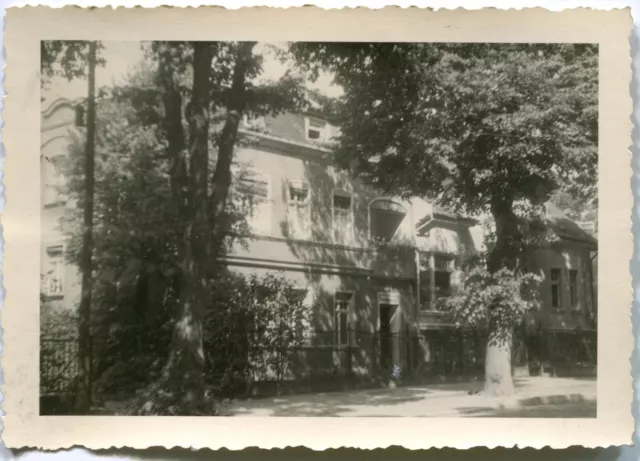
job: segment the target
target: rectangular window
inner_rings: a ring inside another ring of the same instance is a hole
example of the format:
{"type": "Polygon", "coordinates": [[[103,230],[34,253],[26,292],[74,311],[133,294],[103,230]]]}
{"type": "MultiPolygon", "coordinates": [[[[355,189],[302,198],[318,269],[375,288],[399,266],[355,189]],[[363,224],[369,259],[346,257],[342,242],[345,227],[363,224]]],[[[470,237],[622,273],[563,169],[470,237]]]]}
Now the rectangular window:
{"type": "Polygon", "coordinates": [[[570,270],[569,274],[570,302],[571,308],[574,309],[578,308],[578,270],[570,270]]]}
{"type": "Polygon", "coordinates": [[[349,321],[349,310],[352,298],[352,293],[340,292],[335,294],[335,318],[336,340],[336,344],[339,346],[344,346],[349,344],[349,336],[350,330],[349,321]]]}
{"type": "Polygon", "coordinates": [[[47,259],[43,276],[43,291],[46,296],[63,296],[63,275],[64,271],[63,246],[48,247],[46,253],[47,259]]]}
{"type": "Polygon", "coordinates": [[[353,234],[353,222],[352,199],[350,194],[343,192],[334,192],[333,199],[333,228],[334,242],[342,244],[349,244],[352,242],[353,234]]]}
{"type": "Polygon", "coordinates": [[[427,268],[420,271],[420,310],[429,310],[431,302],[431,278],[432,272],[427,268]]]}
{"type": "Polygon", "coordinates": [[[307,140],[318,141],[325,141],[327,136],[327,123],[323,120],[311,117],[307,117],[308,122],[307,133],[307,140]]]}
{"type": "Polygon", "coordinates": [[[287,218],[288,222],[289,237],[299,239],[307,239],[311,237],[310,194],[309,185],[303,181],[290,181],[287,188],[288,202],[287,218]]]}
{"type": "Polygon", "coordinates": [[[561,276],[561,269],[554,268],[550,270],[551,294],[551,304],[554,309],[561,309],[561,287],[562,283],[561,276]]]}
{"type": "Polygon", "coordinates": [[[454,261],[452,257],[436,255],[435,260],[434,282],[435,288],[435,296],[436,300],[449,297],[451,294],[451,284],[452,274],[454,267],[454,261]]]}
{"type": "Polygon", "coordinates": [[[235,205],[246,218],[246,222],[250,232],[257,234],[265,234],[267,235],[271,233],[271,205],[269,189],[269,180],[265,175],[255,172],[248,172],[243,174],[238,178],[234,196],[235,205]]]}

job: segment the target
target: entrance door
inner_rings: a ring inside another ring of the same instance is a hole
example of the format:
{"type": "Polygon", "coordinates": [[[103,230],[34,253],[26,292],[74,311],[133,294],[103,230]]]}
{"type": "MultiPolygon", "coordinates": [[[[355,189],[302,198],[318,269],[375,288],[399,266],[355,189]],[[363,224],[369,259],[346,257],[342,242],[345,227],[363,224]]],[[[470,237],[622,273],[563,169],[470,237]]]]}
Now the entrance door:
{"type": "Polygon", "coordinates": [[[382,304],[379,307],[379,323],[380,345],[380,364],[383,369],[390,369],[393,364],[393,336],[391,327],[391,323],[397,307],[396,305],[382,304]]]}

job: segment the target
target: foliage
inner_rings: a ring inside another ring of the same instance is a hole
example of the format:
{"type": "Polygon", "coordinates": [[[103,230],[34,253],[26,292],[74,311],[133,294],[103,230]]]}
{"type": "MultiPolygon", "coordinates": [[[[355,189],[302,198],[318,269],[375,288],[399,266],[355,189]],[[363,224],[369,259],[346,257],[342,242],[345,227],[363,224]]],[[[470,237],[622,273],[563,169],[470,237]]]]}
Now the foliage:
{"type": "Polygon", "coordinates": [[[393,44],[296,43],[291,45],[291,53],[301,67],[316,76],[320,70],[329,70],[346,92],[340,102],[343,119],[337,159],[357,176],[389,193],[438,198],[442,205],[471,213],[489,210],[492,199],[528,200],[534,204],[544,203],[554,191],[563,187],[575,196],[595,198],[597,171],[597,47],[591,45],[507,44],[393,44]]]}
{"type": "Polygon", "coordinates": [[[235,391],[237,382],[248,385],[256,378],[274,377],[278,382],[285,378],[289,362],[289,354],[304,343],[310,312],[303,302],[306,292],[298,289],[288,281],[283,274],[277,273],[260,277],[253,275],[246,277],[230,274],[216,279],[216,288],[212,293],[211,309],[207,313],[205,324],[205,351],[208,363],[208,379],[217,394],[235,391]]]}
{"type": "Polygon", "coordinates": [[[450,314],[454,324],[458,326],[468,326],[491,331],[511,331],[521,320],[527,311],[539,309],[539,283],[543,282],[539,275],[531,273],[521,273],[505,268],[490,273],[482,259],[477,259],[465,267],[462,283],[463,288],[458,295],[450,298],[443,299],[443,310],[450,314]]]}
{"type": "MultiPolygon", "coordinates": [[[[185,139],[175,139],[189,130],[190,102],[178,104],[178,125],[167,125],[167,92],[175,85],[181,94],[178,101],[187,101],[194,91],[191,85],[193,58],[191,44],[173,42],[169,44],[154,43],[148,46],[149,54],[124,84],[112,88],[110,98],[101,101],[98,108],[96,151],[94,216],[94,278],[92,315],[97,393],[130,392],[148,384],[153,391],[152,411],[159,414],[183,411],[174,389],[167,389],[157,382],[164,374],[168,357],[172,354],[172,333],[180,319],[181,292],[187,280],[182,257],[184,246],[184,229],[189,223],[183,214],[181,192],[191,185],[178,175],[175,160],[180,159],[186,175],[196,171],[185,139]],[[159,67],[168,63],[173,71],[171,85],[158,85],[159,67]]],[[[226,392],[237,363],[244,364],[239,370],[246,377],[248,363],[255,364],[242,355],[243,349],[223,342],[238,340],[227,328],[237,316],[258,315],[264,316],[250,321],[257,326],[268,319],[258,296],[264,296],[266,305],[282,304],[282,315],[299,311],[299,304],[287,301],[293,292],[281,281],[274,279],[244,281],[219,272],[210,272],[204,282],[212,298],[206,306],[204,330],[208,341],[218,341],[210,350],[204,373],[211,379],[214,392],[226,392]],[[226,282],[238,289],[227,292],[226,282]],[[240,353],[241,358],[230,356],[226,352],[240,353]],[[234,292],[245,296],[234,300],[234,292]]],[[[241,43],[212,43],[212,121],[208,135],[210,152],[222,147],[233,83],[234,54],[241,43]]],[[[68,260],[75,265],[79,263],[82,234],[84,132],[77,131],[61,173],[68,179],[65,192],[75,207],[70,207],[63,226],[69,234],[68,260]]],[[[247,94],[243,103],[255,113],[273,113],[301,104],[304,93],[298,86],[298,81],[288,76],[278,82],[254,85],[253,78],[261,72],[261,56],[254,56],[247,68],[247,94]]],[[[248,212],[222,196],[224,210],[208,213],[205,226],[222,234],[222,244],[231,244],[249,235],[244,218],[248,212]]],[[[227,194],[218,175],[221,156],[206,155],[210,165],[209,200],[219,193],[227,194]]],[[[283,355],[281,351],[273,356],[261,354],[262,366],[284,371],[283,355]]],[[[251,343],[251,354],[260,354],[260,348],[273,347],[274,334],[261,335],[251,343]]],[[[284,346],[292,345],[296,338],[281,334],[276,344],[284,346]]],[[[216,266],[216,256],[225,250],[224,245],[208,259],[216,266]]]]}
{"type": "MultiPolygon", "coordinates": [[[[545,239],[544,205],[560,190],[579,200],[597,202],[598,86],[598,46],[583,44],[292,43],[289,49],[293,61],[313,78],[323,71],[334,74],[334,83],[343,87],[344,95],[336,102],[343,122],[335,153],[337,163],[363,182],[391,195],[426,198],[454,211],[476,215],[491,214],[494,228],[485,265],[472,270],[466,283],[464,296],[451,301],[460,305],[456,311],[469,322],[485,321],[490,331],[489,338],[508,331],[529,306],[520,293],[530,276],[521,275],[520,261],[528,244],[545,239]]],[[[500,353],[487,354],[485,379],[491,392],[511,392],[513,388],[508,366],[508,340],[500,353]]]]}
{"type": "MultiPolygon", "coordinates": [[[[44,88],[54,76],[62,77],[68,80],[79,78],[85,78],[87,75],[87,63],[89,47],[89,41],[67,40],[43,40],[41,43],[41,84],[44,88]]],[[[102,66],[106,65],[106,61],[98,55],[96,64],[102,66]]],[[[97,47],[98,53],[105,47],[99,42],[97,47]]]]}
{"type": "Polygon", "coordinates": [[[56,339],[63,338],[75,338],[77,335],[77,317],[74,311],[70,309],[58,308],[49,301],[46,295],[41,294],[40,299],[40,334],[42,338],[56,339]]]}

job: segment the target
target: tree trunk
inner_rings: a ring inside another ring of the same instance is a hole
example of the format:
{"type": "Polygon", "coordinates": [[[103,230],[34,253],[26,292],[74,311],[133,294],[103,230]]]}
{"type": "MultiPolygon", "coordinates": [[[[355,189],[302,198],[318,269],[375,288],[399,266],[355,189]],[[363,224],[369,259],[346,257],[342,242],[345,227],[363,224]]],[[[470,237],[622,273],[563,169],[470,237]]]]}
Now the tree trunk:
{"type": "Polygon", "coordinates": [[[486,351],[485,362],[485,383],[484,390],[486,395],[493,396],[509,396],[513,394],[515,390],[512,377],[511,359],[512,341],[512,335],[510,331],[501,330],[496,326],[493,331],[490,333],[486,351]]]}
{"type": "Polygon", "coordinates": [[[212,44],[205,42],[194,42],[192,97],[187,115],[189,127],[189,173],[185,212],[187,220],[183,235],[182,283],[180,288],[179,315],[174,329],[169,358],[164,373],[165,386],[172,392],[179,392],[183,395],[176,396],[178,404],[177,409],[179,413],[191,415],[200,413],[204,408],[204,371],[203,328],[204,314],[208,300],[208,288],[207,257],[210,253],[209,247],[211,240],[208,223],[208,150],[210,90],[209,86],[212,56],[212,44]]]}
{"type": "Polygon", "coordinates": [[[228,223],[222,219],[231,183],[231,167],[238,129],[246,103],[246,75],[252,56],[252,51],[257,42],[242,42],[239,46],[236,59],[231,89],[227,106],[227,115],[219,141],[217,161],[213,178],[213,188],[210,200],[210,209],[213,220],[213,245],[218,253],[222,246],[228,223]]]}
{"type": "Polygon", "coordinates": [[[85,189],[83,213],[84,217],[83,242],[81,258],[82,283],[81,300],[78,313],[79,329],[78,352],[78,376],[79,384],[76,399],[76,411],[80,414],[85,414],[89,411],[91,404],[91,335],[90,328],[92,285],[93,216],[94,188],[95,129],[96,122],[95,79],[97,42],[90,42],[88,56],[88,82],[87,121],[85,163],[85,189]]]}
{"type": "MultiPolygon", "coordinates": [[[[513,383],[511,362],[512,356],[513,333],[511,325],[505,325],[497,319],[491,319],[485,359],[485,394],[492,396],[511,396],[515,391],[513,383]]],[[[488,268],[490,272],[496,272],[504,267],[513,270],[517,268],[522,248],[522,236],[518,224],[517,218],[513,211],[511,199],[501,199],[492,201],[491,211],[496,224],[496,240],[495,247],[491,250],[488,260],[488,268]]]]}
{"type": "Polygon", "coordinates": [[[164,128],[168,142],[168,150],[171,163],[170,171],[172,194],[179,208],[182,239],[178,249],[178,257],[181,262],[180,271],[176,281],[179,295],[177,318],[170,347],[169,358],[156,389],[161,391],[144,404],[139,413],[165,413],[190,415],[202,413],[205,401],[203,332],[204,316],[209,298],[213,266],[220,252],[227,227],[223,215],[231,179],[231,163],[239,125],[245,102],[245,80],[254,42],[240,44],[236,61],[229,101],[227,119],[222,131],[213,182],[213,192],[209,195],[208,189],[209,171],[208,144],[210,117],[210,74],[214,47],[212,43],[194,42],[192,98],[187,108],[186,117],[189,128],[188,156],[189,164],[188,172],[182,121],[181,96],[173,76],[171,44],[160,50],[159,84],[163,87],[163,101],[165,109],[164,128]],[[154,401],[161,397],[170,401],[154,401]],[[169,412],[167,405],[174,406],[169,412]]]}

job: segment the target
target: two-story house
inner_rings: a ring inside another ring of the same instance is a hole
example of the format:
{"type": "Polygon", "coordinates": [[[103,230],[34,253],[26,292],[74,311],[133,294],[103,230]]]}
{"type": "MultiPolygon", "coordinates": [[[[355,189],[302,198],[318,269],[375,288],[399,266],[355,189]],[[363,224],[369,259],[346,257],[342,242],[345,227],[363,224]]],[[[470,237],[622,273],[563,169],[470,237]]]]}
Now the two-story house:
{"type": "MultiPolygon", "coordinates": [[[[222,259],[234,272],[257,274],[280,270],[307,295],[305,300],[312,312],[308,345],[297,352],[295,371],[347,369],[357,374],[371,374],[394,367],[437,369],[436,362],[444,360],[442,350],[449,355],[453,346],[439,339],[453,334],[453,328],[435,308],[438,298],[449,296],[461,288],[460,260],[466,252],[475,252],[483,242],[481,229],[475,220],[460,216],[419,198],[404,200],[378,194],[334,167],[326,143],[339,133],[339,128],[318,113],[286,114],[258,120],[246,120],[239,135],[252,140],[235,149],[232,197],[248,210],[246,220],[253,236],[243,245],[237,244],[222,259]]],[[[537,317],[545,328],[571,328],[585,324],[588,312],[594,309],[591,261],[597,242],[555,210],[549,215],[562,240],[555,248],[532,250],[531,264],[544,275],[543,293],[544,307],[537,317]]],[[[61,180],[55,171],[55,157],[66,154],[69,132],[75,123],[74,101],[58,100],[42,111],[42,187],[43,199],[42,232],[42,275],[45,295],[72,309],[79,299],[79,278],[76,269],[65,265],[62,256],[65,243],[57,227],[64,206],[73,206],[60,197],[55,187],[61,180]]]]}

